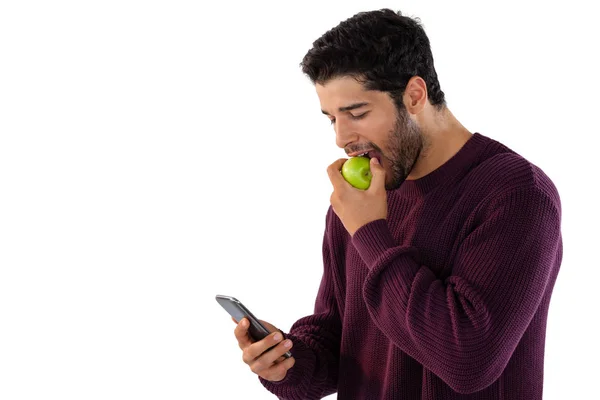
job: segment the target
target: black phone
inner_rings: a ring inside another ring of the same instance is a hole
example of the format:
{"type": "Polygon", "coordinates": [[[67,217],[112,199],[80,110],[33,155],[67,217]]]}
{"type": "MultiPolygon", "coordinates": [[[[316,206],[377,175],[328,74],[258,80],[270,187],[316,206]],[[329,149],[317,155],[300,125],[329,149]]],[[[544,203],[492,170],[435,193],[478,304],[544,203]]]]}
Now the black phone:
{"type": "MultiPolygon", "coordinates": [[[[248,318],[250,325],[248,329],[250,336],[256,341],[260,341],[271,333],[267,329],[240,301],[233,297],[222,295],[217,295],[215,300],[238,322],[243,318],[248,318]]],[[[293,356],[289,351],[284,354],[285,359],[293,356]]]]}

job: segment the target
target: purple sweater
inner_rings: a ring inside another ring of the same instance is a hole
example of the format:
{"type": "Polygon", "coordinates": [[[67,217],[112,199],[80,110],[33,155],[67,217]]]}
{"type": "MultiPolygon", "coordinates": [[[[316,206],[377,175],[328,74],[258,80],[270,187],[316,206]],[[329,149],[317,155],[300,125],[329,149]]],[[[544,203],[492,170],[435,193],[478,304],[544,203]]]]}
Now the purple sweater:
{"type": "Polygon", "coordinates": [[[269,382],[260,378],[263,385],[281,399],[299,400],[318,399],[337,391],[341,400],[486,399],[542,400],[545,335],[549,303],[562,258],[560,198],[551,180],[538,168],[502,144],[476,132],[456,155],[439,168],[421,179],[404,182],[398,189],[388,192],[388,218],[371,222],[360,228],[351,238],[331,208],[327,214],[323,248],[324,270],[313,314],[297,321],[286,336],[294,342],[292,353],[297,361],[282,382],[269,382]]]}

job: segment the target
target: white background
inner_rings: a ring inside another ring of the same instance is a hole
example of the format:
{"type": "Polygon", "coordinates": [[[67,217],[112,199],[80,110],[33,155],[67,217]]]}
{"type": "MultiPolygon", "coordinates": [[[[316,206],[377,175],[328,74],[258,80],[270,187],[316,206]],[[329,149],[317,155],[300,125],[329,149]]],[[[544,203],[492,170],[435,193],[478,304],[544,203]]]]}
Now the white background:
{"type": "Polygon", "coordinates": [[[322,270],[321,243],[330,191],[326,167],[344,152],[335,146],[333,130],[319,109],[318,97],[297,65],[316,38],[356,12],[389,7],[420,17],[431,41],[439,78],[450,108],[467,128],[499,140],[541,167],[557,185],[563,201],[564,259],[552,300],[548,322],[545,373],[545,399],[584,399],[597,394],[598,327],[598,216],[596,139],[600,65],[597,59],[598,24],[586,1],[551,2],[379,1],[295,2],[240,1],[211,4],[195,1],[18,1],[0,2],[0,399],[272,399],[241,359],[230,319],[213,298],[218,293],[237,297],[259,316],[286,331],[297,319],[311,312],[322,270]]]}

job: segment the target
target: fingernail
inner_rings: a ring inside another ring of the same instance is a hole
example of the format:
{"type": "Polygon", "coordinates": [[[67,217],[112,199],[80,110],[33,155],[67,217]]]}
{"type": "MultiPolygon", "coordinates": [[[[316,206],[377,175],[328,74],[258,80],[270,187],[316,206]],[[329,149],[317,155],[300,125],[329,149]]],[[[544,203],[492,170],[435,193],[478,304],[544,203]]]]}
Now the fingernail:
{"type": "Polygon", "coordinates": [[[248,326],[248,322],[245,318],[243,321],[242,319],[242,327],[246,328],[248,326]]]}
{"type": "Polygon", "coordinates": [[[377,158],[376,157],[372,157],[374,158],[371,158],[371,162],[376,165],[380,163],[379,162],[377,158]]]}
{"type": "Polygon", "coordinates": [[[288,348],[292,346],[292,344],[291,339],[290,341],[289,339],[284,342],[284,347],[288,348]]]}
{"type": "Polygon", "coordinates": [[[274,335],[274,340],[277,341],[281,340],[282,338],[282,337],[280,333],[278,333],[274,335]]]}

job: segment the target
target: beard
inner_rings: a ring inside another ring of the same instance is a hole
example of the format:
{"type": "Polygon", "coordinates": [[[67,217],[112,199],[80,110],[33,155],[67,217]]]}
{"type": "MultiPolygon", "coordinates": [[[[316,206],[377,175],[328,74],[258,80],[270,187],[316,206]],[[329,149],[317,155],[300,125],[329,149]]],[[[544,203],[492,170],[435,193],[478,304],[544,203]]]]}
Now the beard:
{"type": "Polygon", "coordinates": [[[398,116],[393,128],[389,133],[389,138],[386,144],[387,150],[385,153],[373,143],[372,145],[381,155],[390,168],[385,186],[386,190],[395,190],[404,182],[414,166],[426,144],[424,136],[420,128],[409,116],[406,110],[403,108],[398,110],[398,116]]]}

